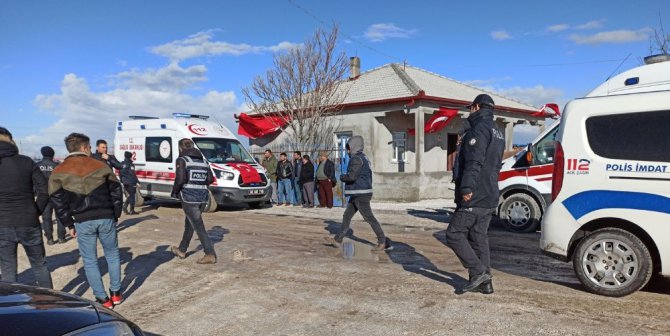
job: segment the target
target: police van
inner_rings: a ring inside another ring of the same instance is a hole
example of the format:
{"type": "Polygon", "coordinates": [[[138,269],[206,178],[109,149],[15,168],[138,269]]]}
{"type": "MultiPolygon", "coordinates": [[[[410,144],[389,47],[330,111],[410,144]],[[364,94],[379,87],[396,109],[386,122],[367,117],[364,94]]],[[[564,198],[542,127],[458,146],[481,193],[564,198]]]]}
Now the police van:
{"type": "Polygon", "coordinates": [[[572,260],[575,273],[585,288],[594,293],[615,297],[628,295],[644,287],[655,274],[670,276],[670,61],[640,66],[609,79],[584,98],[573,100],[566,105],[558,131],[554,159],[554,173],[552,189],[552,202],[542,219],[541,249],[547,254],[565,261],[572,260]]]}
{"type": "Polygon", "coordinates": [[[178,141],[185,138],[191,139],[202,153],[215,177],[215,182],[209,187],[210,199],[205,211],[214,212],[218,205],[234,203],[246,203],[252,207],[260,207],[271,199],[272,190],[264,170],[252,157],[233,134],[225,127],[209,121],[207,116],[179,113],[175,113],[172,118],[159,119],[155,117],[131,116],[129,120],[117,122],[115,141],[115,153],[121,154],[127,151],[131,152],[136,168],[136,173],[141,184],[138,190],[137,204],[141,205],[145,199],[169,199],[175,178],[176,162],[179,155],[178,141]]]}
{"type": "Polygon", "coordinates": [[[554,145],[560,122],[555,122],[531,142],[529,146],[503,161],[503,165],[499,174],[498,183],[500,194],[498,210],[498,215],[506,229],[515,232],[534,232],[539,228],[542,215],[551,201],[551,188],[554,156],[555,150],[554,145]]]}

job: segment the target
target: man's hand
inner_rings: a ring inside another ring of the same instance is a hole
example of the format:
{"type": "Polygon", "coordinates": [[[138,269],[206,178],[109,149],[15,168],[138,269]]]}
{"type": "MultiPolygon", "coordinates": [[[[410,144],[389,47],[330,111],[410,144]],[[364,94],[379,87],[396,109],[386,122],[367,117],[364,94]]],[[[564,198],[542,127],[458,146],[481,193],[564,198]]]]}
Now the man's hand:
{"type": "Polygon", "coordinates": [[[77,233],[75,228],[73,227],[74,228],[70,228],[69,231],[70,235],[72,238],[76,238],[77,237],[77,233]]]}
{"type": "Polygon", "coordinates": [[[463,194],[463,199],[465,202],[469,202],[472,198],[473,194],[471,191],[471,193],[464,195],[463,194]]]}
{"type": "Polygon", "coordinates": [[[109,155],[105,153],[101,154],[101,156],[104,160],[108,160],[109,159],[109,155]]]}

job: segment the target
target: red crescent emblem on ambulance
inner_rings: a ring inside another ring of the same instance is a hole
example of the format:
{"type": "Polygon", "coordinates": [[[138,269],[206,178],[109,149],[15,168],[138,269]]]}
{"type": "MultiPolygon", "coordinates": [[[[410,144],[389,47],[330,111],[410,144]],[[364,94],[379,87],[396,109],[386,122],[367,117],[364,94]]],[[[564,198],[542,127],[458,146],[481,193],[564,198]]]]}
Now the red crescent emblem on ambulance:
{"type": "Polygon", "coordinates": [[[208,131],[206,127],[195,124],[188,125],[188,130],[194,134],[201,136],[204,136],[208,134],[208,131]]]}

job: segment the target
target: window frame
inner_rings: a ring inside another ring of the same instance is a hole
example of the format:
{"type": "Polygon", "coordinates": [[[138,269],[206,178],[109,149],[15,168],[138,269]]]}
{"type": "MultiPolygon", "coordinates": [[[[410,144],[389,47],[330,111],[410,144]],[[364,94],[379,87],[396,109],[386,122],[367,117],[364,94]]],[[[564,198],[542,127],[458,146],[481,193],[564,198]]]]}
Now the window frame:
{"type": "Polygon", "coordinates": [[[393,152],[391,162],[394,163],[407,163],[407,158],[406,154],[407,152],[407,140],[408,142],[407,132],[403,131],[395,131],[391,133],[392,137],[391,145],[392,143],[393,152]],[[395,135],[403,134],[403,139],[397,139],[395,135]],[[397,145],[402,142],[402,146],[397,145]],[[404,150],[400,151],[400,149],[401,148],[404,150]]]}
{"type": "Polygon", "coordinates": [[[145,138],[145,161],[155,163],[172,163],[174,160],[174,149],[173,144],[172,137],[166,136],[151,136],[145,138]],[[170,154],[168,158],[164,158],[160,157],[160,144],[167,139],[170,146],[170,154]],[[157,145],[158,147],[157,149],[158,157],[152,157],[148,154],[150,154],[150,141],[156,140],[154,139],[158,139],[157,145]]]}

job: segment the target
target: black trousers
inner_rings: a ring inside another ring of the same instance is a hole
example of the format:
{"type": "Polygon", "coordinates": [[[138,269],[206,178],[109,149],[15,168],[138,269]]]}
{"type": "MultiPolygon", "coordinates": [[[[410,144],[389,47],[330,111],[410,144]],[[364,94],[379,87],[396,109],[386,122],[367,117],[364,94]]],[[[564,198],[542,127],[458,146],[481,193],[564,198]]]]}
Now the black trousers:
{"type": "MultiPolygon", "coordinates": [[[[46,206],[42,215],[42,228],[44,232],[47,239],[53,239],[53,219],[52,215],[54,212],[53,205],[49,201],[46,206]]],[[[56,217],[57,223],[57,235],[58,239],[64,239],[66,234],[66,230],[58,217],[56,217]]]]}
{"type": "Polygon", "coordinates": [[[216,256],[213,246],[206,231],[202,217],[202,212],[205,205],[201,204],[188,203],[182,202],[182,208],[186,216],[183,236],[179,246],[179,251],[186,252],[195,231],[203,247],[205,254],[216,256]]]}
{"type": "Polygon", "coordinates": [[[124,185],[124,187],[128,195],[123,206],[123,208],[127,210],[129,205],[130,207],[130,211],[133,212],[134,210],[136,199],[136,191],[137,187],[134,185],[124,185]]]}
{"type": "Polygon", "coordinates": [[[455,213],[447,229],[446,236],[448,246],[450,246],[461,262],[464,267],[468,269],[470,277],[481,274],[485,272],[490,272],[490,255],[488,235],[488,229],[492,216],[494,210],[487,208],[458,208],[455,213]]]}
{"type": "Polygon", "coordinates": [[[43,230],[38,226],[32,227],[0,228],[0,264],[1,280],[11,282],[16,282],[17,278],[17,248],[19,244],[22,245],[28,258],[38,286],[48,288],[53,288],[52,279],[46,263],[45,249],[41,235],[43,230]]]}
{"type": "Polygon", "coordinates": [[[356,197],[351,197],[343,216],[343,221],[339,233],[334,237],[338,242],[342,242],[343,239],[350,226],[352,219],[356,212],[360,212],[363,218],[371,227],[375,233],[379,244],[383,244],[386,243],[386,238],[381,226],[375,217],[370,206],[371,196],[360,196],[356,197]]]}

